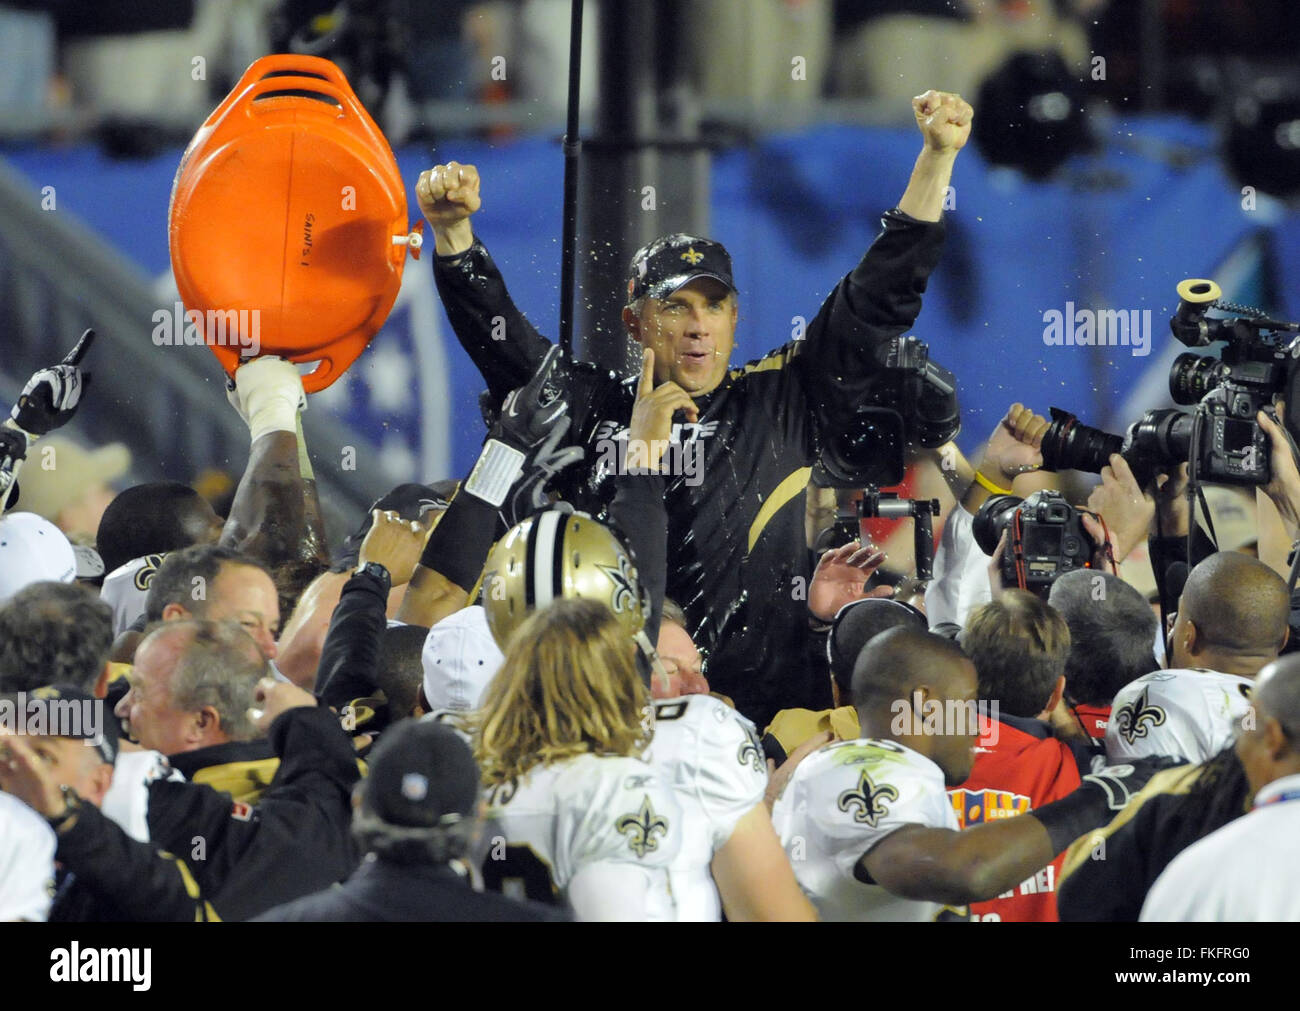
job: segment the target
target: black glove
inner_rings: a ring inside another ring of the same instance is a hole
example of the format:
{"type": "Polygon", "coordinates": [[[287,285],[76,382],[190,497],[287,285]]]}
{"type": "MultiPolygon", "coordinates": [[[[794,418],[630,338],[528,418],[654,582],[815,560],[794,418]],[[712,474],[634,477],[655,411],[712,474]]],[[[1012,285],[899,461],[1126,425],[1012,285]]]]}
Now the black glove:
{"type": "Polygon", "coordinates": [[[560,471],[582,460],[585,454],[581,446],[560,447],[571,425],[568,410],[567,391],[563,389],[566,370],[562,366],[562,350],[557,346],[552,346],[529,382],[506,397],[499,416],[489,432],[489,439],[494,439],[524,454],[520,473],[500,507],[501,516],[507,527],[513,526],[535,511],[547,505],[546,487],[560,471]]]}
{"type": "Polygon", "coordinates": [[[74,415],[79,404],[83,390],[89,387],[91,376],[80,371],[79,364],[94,340],[95,332],[89,329],[84,332],[76,346],[58,365],[40,370],[29,379],[11,413],[11,417],[20,429],[34,437],[43,436],[67,423],[74,415]]]}

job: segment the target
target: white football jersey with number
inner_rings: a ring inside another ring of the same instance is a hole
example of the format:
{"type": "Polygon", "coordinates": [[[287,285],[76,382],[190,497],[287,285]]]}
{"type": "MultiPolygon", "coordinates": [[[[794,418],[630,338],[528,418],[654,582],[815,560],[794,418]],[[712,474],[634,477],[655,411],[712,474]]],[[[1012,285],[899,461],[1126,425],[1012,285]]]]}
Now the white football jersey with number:
{"type": "Polygon", "coordinates": [[[875,739],[860,739],[830,744],[806,758],[798,767],[773,810],[773,822],[803,890],[816,905],[824,921],[933,921],[945,907],[940,904],[899,898],[859,876],[858,861],[887,835],[910,824],[956,831],[960,828],[946,790],[943,772],[933,761],[898,743],[875,739]]]}
{"type": "MultiPolygon", "coordinates": [[[[497,786],[488,791],[487,822],[481,843],[485,854],[480,864],[485,887],[510,896],[544,902],[569,902],[568,887],[580,869],[597,864],[645,896],[649,918],[671,920],[676,917],[667,873],[682,843],[683,825],[681,810],[663,776],[645,762],[631,757],[585,755],[533,769],[518,781],[497,786]]],[[[602,896],[602,910],[617,917],[618,896],[602,896]]],[[[584,918],[584,909],[574,908],[577,918],[584,918]]],[[[639,896],[628,908],[639,907],[639,896]]]]}
{"type": "Polygon", "coordinates": [[[1108,764],[1119,764],[1133,759],[1157,756],[1181,757],[1192,763],[1205,762],[1230,744],[1250,708],[1251,678],[1202,669],[1159,670],[1135,680],[1116,693],[1104,742],[1108,764]]]}
{"type": "Polygon", "coordinates": [[[725,703],[706,694],[655,701],[656,723],[649,761],[672,786],[684,817],[683,843],[669,873],[679,921],[719,921],[722,910],[719,895],[709,870],[714,854],[726,844],[740,819],[762,803],[767,784],[766,761],[754,725],[725,703]]]}

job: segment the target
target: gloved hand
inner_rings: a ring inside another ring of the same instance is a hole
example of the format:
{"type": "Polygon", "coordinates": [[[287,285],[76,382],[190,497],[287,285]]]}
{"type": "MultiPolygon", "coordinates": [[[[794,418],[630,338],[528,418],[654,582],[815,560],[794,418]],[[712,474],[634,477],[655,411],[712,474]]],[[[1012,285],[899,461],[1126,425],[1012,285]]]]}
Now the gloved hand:
{"type": "Polygon", "coordinates": [[[72,351],[57,365],[39,370],[28,380],[11,412],[11,418],[15,425],[33,439],[43,436],[67,423],[75,413],[84,390],[89,387],[91,376],[80,371],[79,364],[95,339],[95,331],[88,329],[83,334],[72,351]]]}
{"type": "Polygon", "coordinates": [[[1182,759],[1164,756],[1159,756],[1134,760],[1124,764],[1104,766],[1096,772],[1082,778],[1080,789],[1092,791],[1094,800],[1099,806],[1103,804],[1109,812],[1114,813],[1123,809],[1158,771],[1186,763],[1182,759]]]}
{"type": "Polygon", "coordinates": [[[582,460],[585,454],[581,446],[560,447],[573,420],[567,416],[568,404],[562,355],[560,346],[552,346],[527,384],[509,394],[503,403],[501,412],[487,437],[524,454],[518,465],[518,473],[499,508],[506,526],[513,526],[538,509],[547,505],[546,487],[560,471],[582,460]]]}
{"type": "Polygon", "coordinates": [[[306,397],[298,370],[290,361],[274,356],[265,356],[254,359],[237,368],[234,381],[227,380],[227,399],[238,412],[249,428],[252,441],[256,441],[262,435],[277,431],[297,432],[297,414],[306,408],[306,397]]]}

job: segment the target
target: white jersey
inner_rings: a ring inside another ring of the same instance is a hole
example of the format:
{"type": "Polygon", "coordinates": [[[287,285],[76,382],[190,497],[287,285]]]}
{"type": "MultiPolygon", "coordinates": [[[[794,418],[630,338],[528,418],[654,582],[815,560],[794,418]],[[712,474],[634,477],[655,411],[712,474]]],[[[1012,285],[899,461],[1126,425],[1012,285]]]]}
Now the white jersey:
{"type": "Polygon", "coordinates": [[[655,701],[656,723],[649,761],[672,786],[685,820],[682,846],[669,871],[679,921],[719,921],[722,913],[718,892],[709,871],[714,854],[726,844],[740,819],[763,802],[768,777],[764,754],[753,724],[728,705],[706,694],[655,701]]]}
{"type": "Polygon", "coordinates": [[[116,568],[104,578],[100,593],[101,599],[111,607],[113,614],[113,635],[119,635],[144,614],[147,595],[153,578],[167,554],[149,554],[131,560],[116,568]]]}
{"type": "Polygon", "coordinates": [[[185,777],[170,765],[165,756],[156,751],[134,751],[122,750],[116,757],[112,782],[103,799],[101,809],[104,815],[116,823],[131,837],[142,842],[150,842],[148,823],[149,785],[156,780],[183,782],[185,777]]]}
{"type": "Polygon", "coordinates": [[[54,881],[55,834],[46,821],[18,798],[0,791],[0,922],[46,920],[52,900],[54,881]]]}
{"type": "Polygon", "coordinates": [[[493,787],[488,794],[487,822],[481,844],[486,852],[480,865],[485,886],[516,898],[569,903],[578,919],[675,918],[667,871],[682,844],[683,816],[668,784],[656,770],[638,758],[584,755],[532,769],[521,780],[493,787]],[[599,875],[603,892],[595,905],[576,900],[570,889],[577,877],[589,871],[599,875]]]}
{"type": "Polygon", "coordinates": [[[931,760],[896,742],[873,739],[860,739],[829,744],[805,759],[798,767],[773,810],[773,822],[800,885],[827,921],[933,921],[945,907],[938,903],[898,898],[877,885],[865,883],[856,873],[859,860],[889,834],[910,824],[957,831],[959,827],[941,769],[931,760]]]}
{"type": "Polygon", "coordinates": [[[1141,921],[1218,922],[1300,922],[1300,774],[1277,779],[1261,788],[1254,799],[1254,809],[1199,840],[1177,855],[1151,887],[1140,915],[1141,921]]]}
{"type": "Polygon", "coordinates": [[[1230,745],[1250,707],[1251,678],[1201,669],[1175,669],[1152,672],[1126,685],[1115,697],[1105,739],[1107,764],[1119,764],[1138,758],[1161,756],[1181,757],[1192,763],[1204,762],[1230,745]]]}

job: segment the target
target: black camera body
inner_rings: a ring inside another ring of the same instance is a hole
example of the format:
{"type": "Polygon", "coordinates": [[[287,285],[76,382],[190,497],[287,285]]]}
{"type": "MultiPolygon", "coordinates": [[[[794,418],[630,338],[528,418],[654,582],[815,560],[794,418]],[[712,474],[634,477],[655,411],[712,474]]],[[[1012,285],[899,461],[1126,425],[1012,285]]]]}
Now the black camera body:
{"type": "Polygon", "coordinates": [[[1285,427],[1295,438],[1300,432],[1300,343],[1293,338],[1300,324],[1273,320],[1250,308],[1219,302],[1220,287],[1212,281],[1189,279],[1179,284],[1180,303],[1171,323],[1172,334],[1181,342],[1194,348],[1225,340],[1226,344],[1218,358],[1187,353],[1177,356],[1169,372],[1169,390],[1173,403],[1196,407],[1193,412],[1164,409],[1148,411],[1120,437],[1079,423],[1075,416],[1055,408],[1042,447],[1045,470],[1076,469],[1098,474],[1113,452],[1122,455],[1143,487],[1149,484],[1158,469],[1192,461],[1197,481],[1251,486],[1267,484],[1271,479],[1271,440],[1255,418],[1260,410],[1273,415],[1273,399],[1280,394],[1286,401],[1285,427]],[[1233,319],[1210,319],[1205,314],[1210,307],[1253,312],[1252,316],[1233,319]]]}
{"type": "Polygon", "coordinates": [[[992,556],[1004,531],[1009,535],[1002,559],[1003,583],[1036,592],[1049,586],[1063,573],[1088,567],[1093,557],[1096,545],[1083,526],[1081,513],[1056,490],[1045,489],[1033,493],[1026,500],[1013,495],[997,495],[986,500],[974,519],[973,532],[977,544],[985,554],[992,556]]]}

